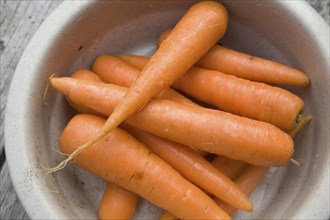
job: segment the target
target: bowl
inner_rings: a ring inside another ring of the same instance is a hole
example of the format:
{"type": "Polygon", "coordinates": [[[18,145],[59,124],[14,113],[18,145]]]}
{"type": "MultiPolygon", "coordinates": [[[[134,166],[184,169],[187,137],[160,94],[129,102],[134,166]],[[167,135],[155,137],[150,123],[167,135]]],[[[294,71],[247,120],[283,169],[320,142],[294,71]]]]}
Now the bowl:
{"type": "MultiPolygon", "coordinates": [[[[18,196],[31,219],[88,219],[97,218],[97,207],[105,185],[105,181],[71,164],[61,171],[46,176],[43,167],[53,167],[63,160],[63,156],[57,152],[57,144],[61,131],[74,113],[66,103],[63,96],[50,89],[44,101],[42,97],[48,77],[54,73],[59,76],[68,75],[78,68],[89,68],[96,57],[102,54],[118,55],[128,53],[151,55],[156,49],[155,43],[158,35],[164,30],[173,26],[194,1],[64,1],[43,23],[30,41],[17,67],[9,92],[5,122],[5,149],[11,177],[18,196]]],[[[295,159],[299,161],[300,167],[291,163],[284,167],[270,169],[262,183],[251,196],[255,209],[254,213],[236,212],[233,218],[244,219],[254,218],[263,219],[325,219],[329,217],[329,48],[329,27],[322,19],[305,1],[222,1],[229,12],[230,20],[227,34],[219,41],[229,48],[277,61],[304,71],[311,79],[311,85],[306,88],[286,88],[302,97],[305,102],[304,114],[313,114],[314,120],[295,137],[295,159]]],[[[162,210],[140,198],[134,218],[155,219],[162,210]]]]}

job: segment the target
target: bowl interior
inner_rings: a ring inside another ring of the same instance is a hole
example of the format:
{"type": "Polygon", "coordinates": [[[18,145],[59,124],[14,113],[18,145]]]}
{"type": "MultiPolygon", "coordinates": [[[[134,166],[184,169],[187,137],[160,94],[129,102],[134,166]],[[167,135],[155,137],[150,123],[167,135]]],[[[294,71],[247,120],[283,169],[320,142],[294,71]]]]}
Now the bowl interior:
{"type": "MultiPolygon", "coordinates": [[[[103,1],[87,2],[65,2],[45,21],[29,44],[17,68],[8,98],[6,121],[6,152],[13,181],[20,198],[31,218],[97,218],[97,207],[105,185],[104,181],[73,165],[69,165],[63,170],[45,177],[42,166],[53,167],[65,158],[56,151],[58,139],[62,130],[74,113],[66,103],[63,96],[52,90],[48,92],[46,99],[41,100],[47,79],[53,73],[59,76],[68,75],[80,68],[90,68],[93,61],[98,55],[105,54],[117,55],[131,53],[151,56],[155,49],[157,36],[164,30],[173,26],[186,10],[195,1],[142,1],[138,3],[134,1],[103,1]],[[19,157],[20,163],[16,164],[19,157]],[[22,107],[17,109],[18,104],[22,107]]],[[[302,166],[291,164],[285,167],[270,169],[263,182],[251,197],[256,209],[252,214],[237,211],[235,218],[294,218],[298,216],[317,216],[329,214],[324,206],[312,206],[308,200],[312,201],[319,189],[329,184],[328,171],[329,135],[329,105],[323,105],[329,102],[329,80],[327,54],[323,54],[321,39],[315,38],[309,25],[303,21],[303,15],[298,12],[302,8],[314,13],[305,3],[299,3],[295,6],[289,3],[270,1],[223,1],[230,14],[229,28],[224,38],[219,41],[225,46],[254,55],[278,61],[304,71],[310,76],[312,83],[308,88],[286,88],[302,97],[305,102],[304,114],[313,114],[314,120],[298,134],[295,140],[295,158],[302,166]]],[[[151,219],[158,216],[160,209],[141,199],[135,217],[151,219]]]]}

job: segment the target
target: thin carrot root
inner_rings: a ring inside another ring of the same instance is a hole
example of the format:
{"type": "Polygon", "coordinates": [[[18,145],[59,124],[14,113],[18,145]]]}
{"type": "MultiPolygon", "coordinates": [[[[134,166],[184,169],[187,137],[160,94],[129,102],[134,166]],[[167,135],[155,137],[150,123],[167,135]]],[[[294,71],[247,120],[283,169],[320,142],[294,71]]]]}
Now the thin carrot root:
{"type": "Polygon", "coordinates": [[[306,116],[300,115],[298,120],[297,125],[294,129],[288,132],[288,134],[292,137],[296,135],[302,128],[303,127],[311,121],[313,117],[312,115],[308,115],[306,116]]]}
{"type": "Polygon", "coordinates": [[[292,158],[291,157],[290,162],[298,166],[300,166],[300,163],[296,160],[292,158]]]}
{"type": "MultiPolygon", "coordinates": [[[[313,116],[311,115],[303,116],[305,115],[299,115],[297,121],[297,125],[294,129],[287,133],[292,137],[293,137],[306,125],[312,120],[313,116]]],[[[290,161],[290,162],[298,166],[300,166],[300,163],[295,159],[291,158],[290,161]]]]}
{"type": "Polygon", "coordinates": [[[52,147],[51,149],[57,153],[64,156],[69,156],[69,154],[64,153],[52,147]]]}
{"type": "Polygon", "coordinates": [[[49,87],[50,82],[49,84],[50,79],[56,76],[56,74],[52,74],[47,80],[47,82],[43,93],[42,100],[43,105],[47,106],[45,105],[47,105],[46,98],[48,93],[49,87]]]}
{"type": "Polygon", "coordinates": [[[67,163],[68,163],[76,158],[75,157],[86,149],[90,146],[102,139],[108,132],[102,131],[101,131],[89,141],[79,147],[73,152],[65,159],[59,163],[56,167],[46,169],[47,173],[45,174],[49,174],[61,170],[66,167],[67,163]]]}
{"type": "MultiPolygon", "coordinates": [[[[38,161],[38,166],[40,166],[42,171],[49,171],[47,170],[52,169],[48,167],[39,162],[38,161]]],[[[67,154],[62,152],[58,150],[53,147],[51,149],[57,153],[64,156],[68,156],[71,154],[67,154]]]]}
{"type": "Polygon", "coordinates": [[[49,192],[59,194],[60,192],[60,191],[56,189],[52,189],[47,186],[48,184],[45,183],[46,179],[46,178],[48,175],[47,173],[45,176],[44,174],[42,187],[45,188],[43,189],[49,192]]]}
{"type": "MultiPolygon", "coordinates": [[[[46,181],[46,179],[50,173],[49,174],[48,172],[44,174],[42,182],[43,182],[42,186],[45,190],[49,192],[58,194],[59,192],[60,191],[56,189],[52,189],[47,185],[50,185],[45,183],[46,181]]],[[[42,168],[41,171],[45,171],[45,170],[49,169],[49,168],[39,162],[38,165],[39,166],[42,168]]]]}

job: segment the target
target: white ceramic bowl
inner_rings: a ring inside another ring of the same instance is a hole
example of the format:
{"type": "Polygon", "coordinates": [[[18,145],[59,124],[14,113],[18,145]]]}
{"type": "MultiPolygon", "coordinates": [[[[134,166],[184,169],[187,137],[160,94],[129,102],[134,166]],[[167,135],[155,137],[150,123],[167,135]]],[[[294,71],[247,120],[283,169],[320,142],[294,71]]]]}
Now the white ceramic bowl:
{"type": "MultiPolygon", "coordinates": [[[[64,2],[48,17],[35,34],[25,51],[18,66],[10,89],[7,106],[5,126],[5,150],[13,183],[23,205],[31,218],[37,219],[82,218],[89,219],[97,217],[97,206],[104,187],[104,181],[72,165],[59,172],[44,177],[40,164],[50,167],[54,166],[64,158],[51,148],[57,149],[57,142],[62,129],[73,114],[61,95],[51,90],[47,97],[47,107],[42,104],[43,91],[48,77],[52,74],[62,75],[69,74],[77,68],[89,67],[96,56],[104,53],[116,55],[125,53],[152,54],[158,34],[165,29],[173,26],[186,9],[194,3],[192,1],[68,1],[64,2]]],[[[301,166],[290,164],[286,167],[270,170],[263,183],[251,197],[255,205],[255,212],[251,214],[240,212],[236,213],[235,218],[284,219],[325,219],[329,217],[329,61],[329,27],[307,3],[302,1],[223,1],[230,14],[229,30],[221,42],[228,47],[262,57],[276,60],[304,71],[310,76],[312,83],[307,89],[289,89],[301,96],[306,102],[304,113],[314,115],[314,119],[295,139],[295,158],[300,162],[301,166]]],[[[141,200],[135,218],[155,219],[161,210],[141,200]]]]}

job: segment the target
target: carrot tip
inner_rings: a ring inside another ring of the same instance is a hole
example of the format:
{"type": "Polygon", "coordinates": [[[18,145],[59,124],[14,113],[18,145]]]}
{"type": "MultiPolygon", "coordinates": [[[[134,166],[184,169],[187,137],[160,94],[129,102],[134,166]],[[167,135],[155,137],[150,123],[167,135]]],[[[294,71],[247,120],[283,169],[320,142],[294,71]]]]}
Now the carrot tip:
{"type": "Polygon", "coordinates": [[[60,193],[59,190],[49,188],[45,182],[46,182],[46,178],[48,175],[48,173],[46,173],[43,178],[43,180],[44,184],[42,186],[44,189],[45,190],[48,192],[59,194],[60,193]]]}
{"type": "Polygon", "coordinates": [[[47,106],[45,105],[47,105],[46,98],[48,93],[50,81],[50,79],[55,77],[56,75],[57,74],[53,74],[48,77],[46,85],[43,93],[42,100],[43,105],[47,106]]]}
{"type": "Polygon", "coordinates": [[[296,127],[292,130],[287,133],[292,137],[294,137],[302,128],[303,127],[311,121],[313,117],[312,115],[308,115],[306,116],[299,114],[297,117],[297,123],[296,127]]]}
{"type": "Polygon", "coordinates": [[[305,87],[309,86],[311,82],[309,78],[306,79],[308,80],[306,80],[304,85],[305,87]]]}

